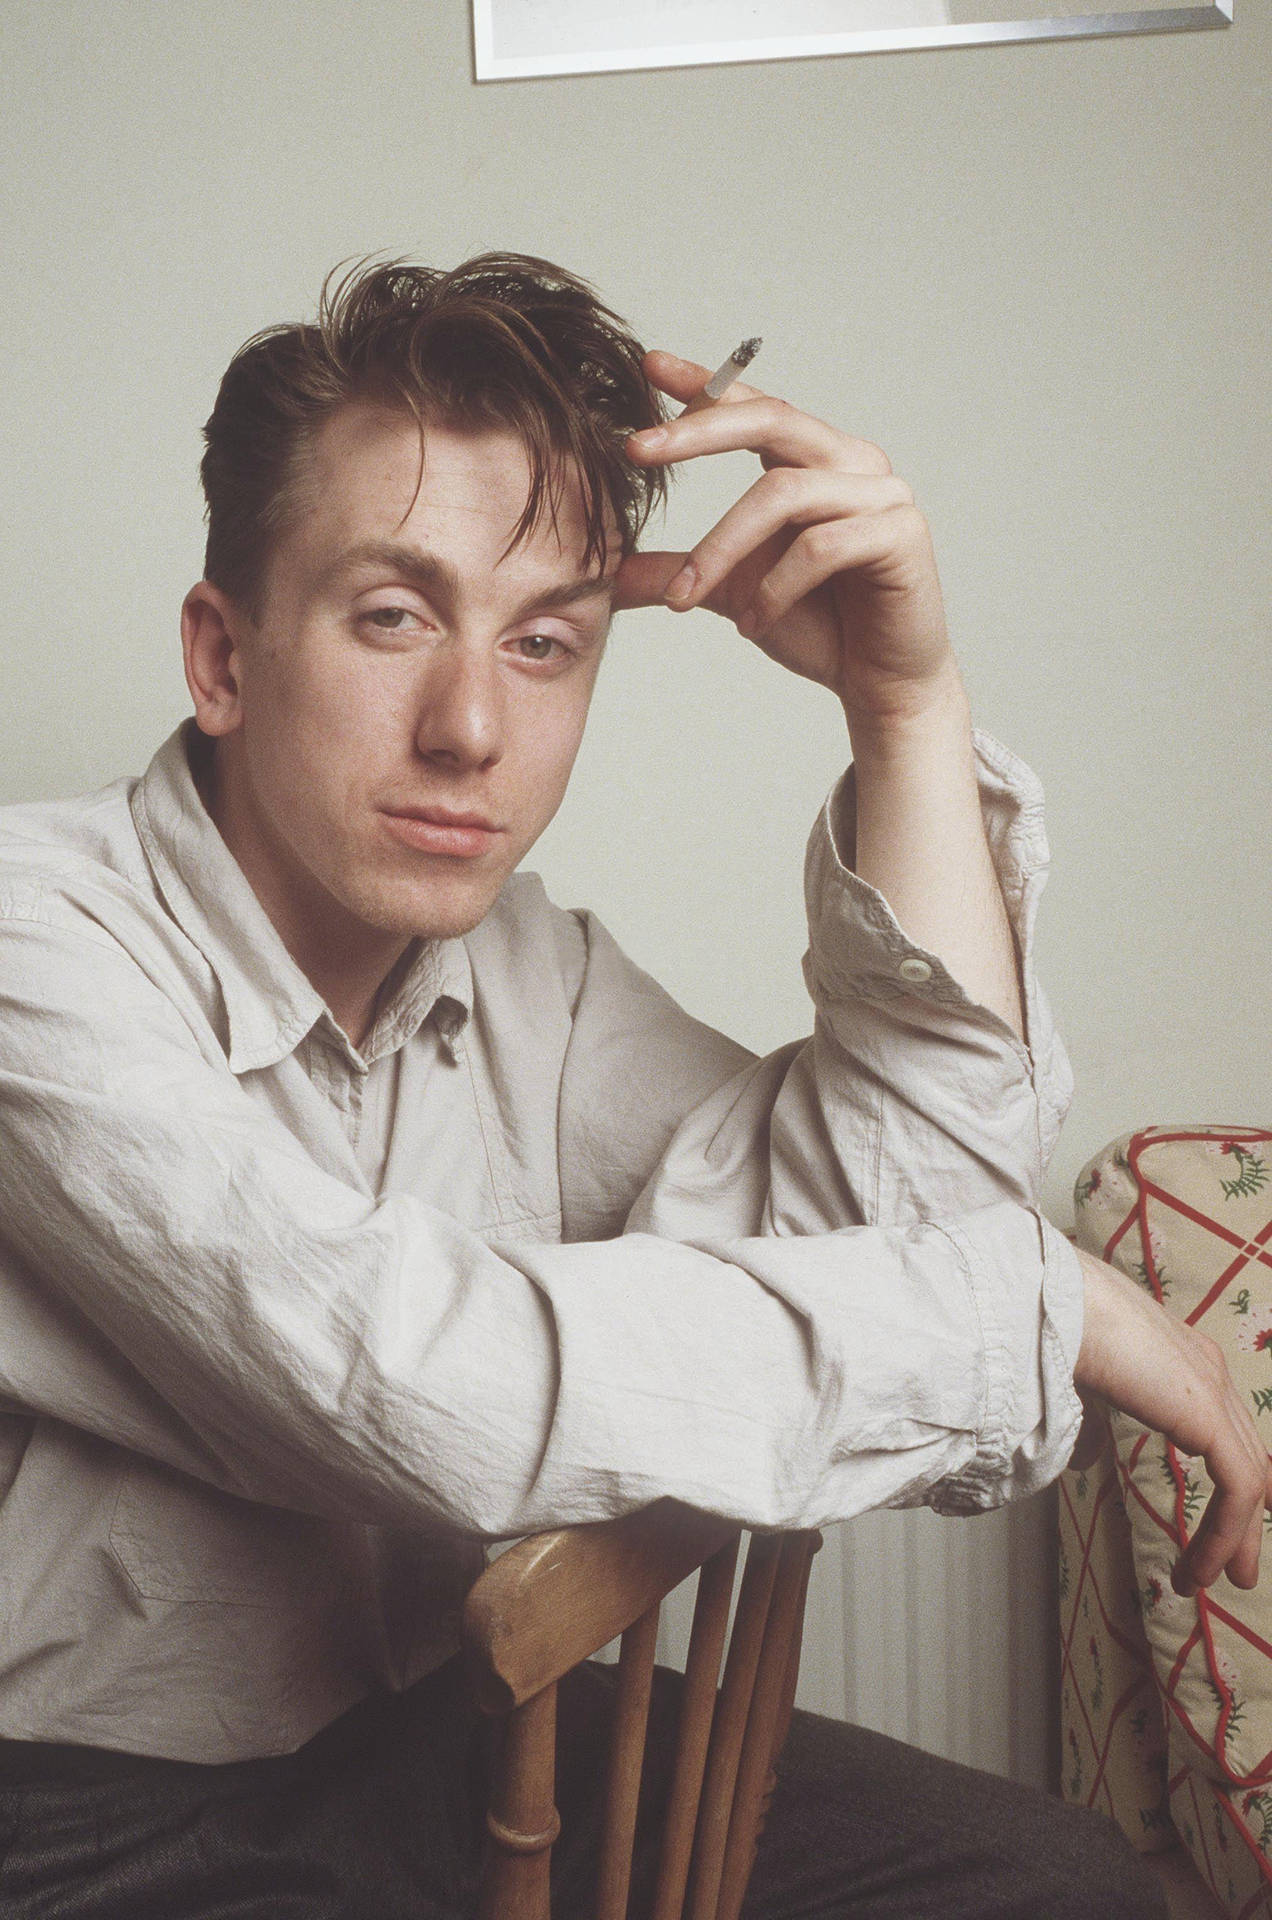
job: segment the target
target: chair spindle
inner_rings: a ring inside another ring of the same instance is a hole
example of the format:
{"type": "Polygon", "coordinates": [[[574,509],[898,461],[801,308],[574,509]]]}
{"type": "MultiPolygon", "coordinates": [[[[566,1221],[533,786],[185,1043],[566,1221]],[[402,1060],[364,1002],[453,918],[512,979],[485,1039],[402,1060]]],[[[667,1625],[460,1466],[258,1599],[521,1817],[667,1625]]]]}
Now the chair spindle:
{"type": "Polygon", "coordinates": [[[731,1816],[738,1767],[781,1547],[780,1536],[756,1535],[751,1537],[710,1743],[694,1859],[689,1910],[690,1920],[714,1920],[731,1816]]]}
{"type": "Polygon", "coordinates": [[[740,1541],[739,1534],[703,1564],[700,1574],[683,1685],[676,1751],[652,1920],[681,1920],[697,1822],[740,1541]]]}
{"type": "Polygon", "coordinates": [[[561,1829],[555,1802],[556,1687],[553,1683],[509,1713],[487,1823],[495,1852],[483,1881],[478,1920],[549,1920],[551,1849],[561,1829]]]}
{"type": "Polygon", "coordinates": [[[622,1634],[618,1672],[618,1690],[611,1741],[605,1823],[598,1874],[596,1920],[625,1920],[660,1609],[656,1603],[622,1634]]]}
{"type": "Polygon", "coordinates": [[[814,1547],[807,1534],[787,1536],[781,1546],[738,1771],[714,1920],[738,1920],[775,1781],[774,1759],[786,1730],[794,1691],[790,1642],[802,1611],[814,1547]]]}

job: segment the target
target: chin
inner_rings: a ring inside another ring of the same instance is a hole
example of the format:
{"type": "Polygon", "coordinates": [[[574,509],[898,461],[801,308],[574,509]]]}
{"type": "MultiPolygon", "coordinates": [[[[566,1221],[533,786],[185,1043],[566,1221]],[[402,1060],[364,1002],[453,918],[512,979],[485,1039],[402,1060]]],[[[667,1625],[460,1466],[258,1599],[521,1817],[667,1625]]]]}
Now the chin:
{"type": "Polygon", "coordinates": [[[444,940],[460,938],[472,932],[484,919],[494,904],[493,900],[485,903],[480,909],[475,907],[467,911],[457,910],[453,913],[424,916],[417,920],[410,929],[412,937],[422,940],[444,940]]]}
{"type": "Polygon", "coordinates": [[[503,875],[495,885],[488,880],[481,884],[459,883],[431,888],[416,886],[405,889],[393,899],[379,902],[379,910],[364,911],[364,916],[372,925],[405,938],[431,940],[458,938],[472,931],[494,906],[507,876],[503,875]]]}

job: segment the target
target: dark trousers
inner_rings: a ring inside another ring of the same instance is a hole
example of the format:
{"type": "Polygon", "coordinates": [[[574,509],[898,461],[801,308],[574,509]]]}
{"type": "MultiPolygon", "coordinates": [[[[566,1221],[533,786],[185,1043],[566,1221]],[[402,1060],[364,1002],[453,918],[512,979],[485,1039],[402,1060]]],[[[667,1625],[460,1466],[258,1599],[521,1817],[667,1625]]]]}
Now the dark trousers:
{"type": "MultiPolygon", "coordinates": [[[[0,1920],[461,1920],[472,1908],[493,1739],[491,1725],[470,1710],[454,1663],[404,1695],[366,1702],[292,1756],[212,1768],[81,1750],[0,1742],[0,1920]]],[[[1163,1920],[1162,1895],[1111,1823],[995,1778],[932,1758],[881,1736],[810,1715],[796,1714],[747,1902],[746,1920],[1163,1920]]],[[[591,1667],[562,1687],[559,1785],[564,1834],[554,1856],[555,1911],[582,1920],[588,1909],[609,1675],[591,1667]]],[[[654,1750],[666,1758],[677,1676],[659,1674],[653,1718],[654,1750]]],[[[653,1762],[646,1798],[654,1816],[664,1768],[653,1762]]]]}

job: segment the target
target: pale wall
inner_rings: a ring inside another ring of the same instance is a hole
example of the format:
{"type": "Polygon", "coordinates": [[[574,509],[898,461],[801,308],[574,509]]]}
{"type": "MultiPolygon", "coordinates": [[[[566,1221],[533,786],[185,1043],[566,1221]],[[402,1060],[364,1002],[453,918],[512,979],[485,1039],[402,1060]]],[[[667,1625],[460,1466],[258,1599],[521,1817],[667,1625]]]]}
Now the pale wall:
{"type": "MultiPolygon", "coordinates": [[[[1272,169],[1272,25],[1251,0],[1232,31],[474,87],[462,0],[49,0],[6,4],[0,72],[0,312],[3,316],[0,799],[55,794],[137,768],[184,711],[175,609],[199,569],[198,432],[228,354],[260,324],[307,314],[328,266],[375,249],[446,263],[490,245],[540,252],[584,271],[651,341],[714,361],[744,332],[764,333],[763,382],[886,445],[933,520],[958,645],[981,720],[1027,755],[1046,781],[1058,869],[1044,909],[1045,968],[1069,1035],[1080,1088],[1051,1189],[1061,1219],[1074,1171],[1107,1135],[1146,1119],[1267,1117],[1267,636],[1268,192],[1272,169]]],[[[591,904],[695,1010],[764,1047],[804,1027],[798,864],[807,824],[844,751],[835,709],[710,622],[646,614],[617,632],[573,797],[540,852],[556,897],[591,904]]],[[[672,522],[688,541],[746,480],[744,460],[682,485],[672,522]]],[[[1034,1560],[1014,1580],[1013,1631],[1037,1672],[1045,1640],[1034,1560]]],[[[979,1578],[1046,1533],[1038,1516],[976,1535],[979,1578]]],[[[977,1752],[1037,1773],[1042,1736],[1027,1729],[977,1752]]],[[[870,1625],[861,1584],[822,1614],[870,1625]]],[[[825,1698],[845,1698],[831,1641],[822,1637],[825,1698]]],[[[907,1579],[945,1590],[939,1546],[907,1579]]]]}

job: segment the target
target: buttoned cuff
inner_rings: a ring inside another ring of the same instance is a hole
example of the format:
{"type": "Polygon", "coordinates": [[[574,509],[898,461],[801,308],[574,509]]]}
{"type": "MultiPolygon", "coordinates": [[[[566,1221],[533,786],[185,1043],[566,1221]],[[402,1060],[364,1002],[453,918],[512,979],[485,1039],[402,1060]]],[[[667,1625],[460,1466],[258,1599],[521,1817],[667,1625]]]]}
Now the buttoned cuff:
{"type": "Polygon", "coordinates": [[[985,1363],[984,1399],[975,1455],[967,1465],[933,1490],[929,1502],[937,1511],[953,1515],[983,1511],[1042,1490],[1053,1481],[1071,1456],[1084,1412],[1073,1382],[1083,1328],[1083,1275],[1071,1243],[1040,1215],[1019,1210],[1011,1221],[997,1208],[942,1228],[956,1248],[968,1282],[982,1334],[985,1363]],[[1031,1254],[1041,1260],[1041,1288],[1023,1285],[1022,1267],[1031,1254]],[[1021,1236],[1036,1237],[1035,1245],[1021,1245],[1021,1236]]]}
{"type": "Polygon", "coordinates": [[[994,738],[978,729],[972,736],[984,831],[1018,956],[1025,1036],[1023,1044],[998,1014],[972,999],[938,953],[917,943],[905,932],[884,895],[854,872],[856,820],[855,777],[851,766],[833,790],[810,835],[805,864],[805,894],[811,945],[803,963],[807,985],[816,1005],[826,1014],[847,1005],[903,1008],[909,1029],[923,1026],[923,1006],[932,1008],[931,1026],[945,1035],[960,1015],[1025,1059],[1040,1102],[1037,1143],[1042,1164],[1050,1157],[1073,1089],[1069,1066],[1035,973],[1034,940],[1037,911],[1049,864],[1042,786],[1031,769],[994,738]]]}
{"type": "MultiPolygon", "coordinates": [[[[911,941],[881,892],[854,872],[856,821],[855,771],[850,766],[832,791],[810,836],[805,863],[805,890],[810,932],[809,989],[836,999],[849,996],[884,1001],[904,995],[971,1008],[974,1003],[938,954],[911,941]]],[[[987,842],[1023,966],[1031,954],[1036,907],[1049,860],[1040,781],[1026,765],[992,737],[977,730],[973,736],[978,787],[987,842]]]]}

